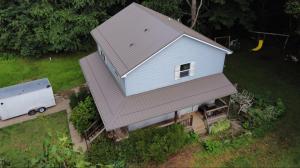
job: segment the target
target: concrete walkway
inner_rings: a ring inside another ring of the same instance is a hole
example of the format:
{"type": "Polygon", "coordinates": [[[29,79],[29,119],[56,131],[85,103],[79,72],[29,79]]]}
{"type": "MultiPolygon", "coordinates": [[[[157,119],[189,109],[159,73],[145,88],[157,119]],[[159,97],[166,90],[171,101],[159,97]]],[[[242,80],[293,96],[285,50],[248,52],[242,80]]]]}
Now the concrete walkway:
{"type": "Polygon", "coordinates": [[[6,127],[16,124],[35,119],[40,116],[44,116],[52,114],[63,111],[65,111],[67,112],[70,135],[72,142],[74,145],[74,150],[82,152],[84,152],[88,149],[87,148],[85,141],[80,135],[69,120],[71,113],[71,109],[69,105],[70,100],[68,98],[61,96],[57,96],[56,94],[55,98],[56,102],[56,106],[49,108],[46,112],[42,113],[38,113],[35,115],[31,116],[27,115],[28,114],[13,118],[8,120],[0,121],[0,129],[6,127]]]}

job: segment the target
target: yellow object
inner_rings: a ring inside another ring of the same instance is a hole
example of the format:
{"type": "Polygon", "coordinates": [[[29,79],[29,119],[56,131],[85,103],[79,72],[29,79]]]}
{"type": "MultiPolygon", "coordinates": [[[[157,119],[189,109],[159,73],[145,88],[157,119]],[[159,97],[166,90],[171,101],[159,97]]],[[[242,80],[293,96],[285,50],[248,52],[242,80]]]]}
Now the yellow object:
{"type": "Polygon", "coordinates": [[[258,51],[262,48],[264,41],[265,40],[259,40],[258,46],[257,47],[252,49],[252,51],[258,51]]]}

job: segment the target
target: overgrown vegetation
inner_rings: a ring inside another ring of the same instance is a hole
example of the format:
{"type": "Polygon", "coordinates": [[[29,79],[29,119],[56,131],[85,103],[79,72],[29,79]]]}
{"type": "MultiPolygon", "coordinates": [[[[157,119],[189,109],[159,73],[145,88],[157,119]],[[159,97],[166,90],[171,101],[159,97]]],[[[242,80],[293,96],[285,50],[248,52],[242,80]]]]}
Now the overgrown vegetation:
{"type": "Polygon", "coordinates": [[[76,107],[79,103],[83,101],[89,96],[91,96],[91,95],[87,87],[80,87],[79,92],[77,93],[73,92],[70,96],[70,106],[72,109],[76,107]]]}
{"type": "Polygon", "coordinates": [[[253,141],[253,137],[250,131],[245,133],[240,135],[236,137],[226,136],[221,138],[211,137],[203,141],[203,146],[207,153],[204,153],[204,155],[210,154],[209,155],[218,153],[223,152],[226,150],[235,149],[245,146],[246,146],[252,142],[253,141]]]}
{"type": "Polygon", "coordinates": [[[139,165],[150,162],[160,163],[166,160],[168,156],[176,152],[180,149],[185,145],[194,141],[196,136],[191,133],[186,133],[182,125],[173,125],[163,128],[147,128],[131,132],[129,138],[120,142],[116,143],[109,139],[102,137],[98,138],[95,143],[93,143],[91,148],[87,155],[88,159],[93,163],[99,162],[106,164],[112,164],[122,162],[139,165]]]}
{"type": "Polygon", "coordinates": [[[224,131],[229,129],[231,125],[230,126],[230,121],[228,119],[224,119],[224,120],[219,121],[215,123],[211,126],[210,125],[210,130],[209,130],[211,134],[217,134],[224,131]]]}
{"type": "Polygon", "coordinates": [[[31,160],[30,168],[31,167],[41,168],[50,167],[55,167],[70,168],[74,167],[79,168],[87,168],[92,167],[92,164],[86,161],[84,155],[81,153],[77,152],[73,150],[73,145],[68,137],[69,136],[64,135],[64,134],[53,137],[50,133],[45,139],[43,145],[43,154],[31,160]]]}
{"type": "Polygon", "coordinates": [[[272,122],[276,121],[282,115],[285,110],[285,106],[282,101],[281,99],[276,99],[278,100],[274,102],[271,100],[266,99],[266,98],[259,97],[255,99],[254,104],[248,111],[245,115],[246,115],[244,121],[243,126],[248,129],[257,128],[261,126],[270,124],[272,122]]]}
{"type": "Polygon", "coordinates": [[[100,118],[96,107],[92,97],[90,96],[88,96],[76,106],[74,108],[72,111],[71,115],[70,120],[74,125],[74,126],[79,132],[79,133],[83,134],[86,129],[95,121],[100,118]]]}

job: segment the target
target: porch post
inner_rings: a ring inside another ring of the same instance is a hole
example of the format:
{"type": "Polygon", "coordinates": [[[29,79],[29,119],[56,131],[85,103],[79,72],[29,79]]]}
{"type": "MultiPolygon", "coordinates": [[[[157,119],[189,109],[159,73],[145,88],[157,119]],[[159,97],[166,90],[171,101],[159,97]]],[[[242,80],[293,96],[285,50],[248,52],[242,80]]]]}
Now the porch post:
{"type": "Polygon", "coordinates": [[[227,118],[229,118],[229,113],[231,102],[230,104],[231,100],[231,95],[229,95],[228,105],[226,106],[228,106],[227,109],[227,118]]]}
{"type": "Polygon", "coordinates": [[[178,111],[175,111],[174,118],[175,123],[177,123],[178,117],[179,119],[178,115],[178,111]]]}

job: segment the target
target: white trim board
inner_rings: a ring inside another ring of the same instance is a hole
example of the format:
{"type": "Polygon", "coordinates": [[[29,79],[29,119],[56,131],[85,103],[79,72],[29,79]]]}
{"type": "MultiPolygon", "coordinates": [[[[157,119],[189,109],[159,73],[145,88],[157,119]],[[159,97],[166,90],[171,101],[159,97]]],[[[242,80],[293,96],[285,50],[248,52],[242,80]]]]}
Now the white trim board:
{"type": "Polygon", "coordinates": [[[230,54],[234,53],[230,50],[227,50],[214,45],[198,39],[194,37],[190,36],[186,34],[182,34],[173,41],[164,47],[162,48],[158,51],[142,62],[133,68],[121,77],[122,78],[124,78],[130,73],[139,67],[152,58],[156,55],[158,54],[166,48],[173,44],[174,43],[182,37],[184,36],[192,39],[205,44],[220,50],[225,52],[226,54],[230,54]]]}

